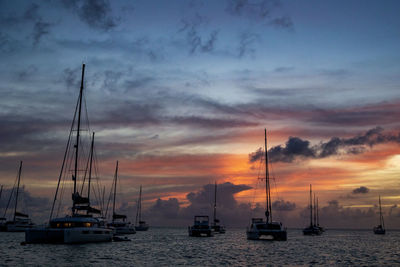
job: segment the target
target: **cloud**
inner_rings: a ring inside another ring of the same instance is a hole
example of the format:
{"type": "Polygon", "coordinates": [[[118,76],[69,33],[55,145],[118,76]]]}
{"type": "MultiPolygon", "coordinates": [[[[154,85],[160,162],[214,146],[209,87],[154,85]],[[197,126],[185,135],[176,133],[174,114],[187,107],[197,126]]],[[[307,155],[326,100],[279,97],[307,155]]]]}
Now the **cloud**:
{"type": "Polygon", "coordinates": [[[370,190],[370,189],[364,186],[360,186],[362,187],[357,188],[352,191],[353,194],[365,194],[369,192],[370,190]]]}
{"type": "Polygon", "coordinates": [[[225,9],[227,13],[233,16],[243,17],[254,21],[265,22],[269,25],[281,28],[289,29],[293,29],[294,25],[290,17],[288,16],[280,16],[275,13],[282,7],[280,0],[270,1],[272,0],[228,0],[226,9],[225,9]]]}
{"type": "MultiPolygon", "coordinates": [[[[335,155],[344,154],[358,154],[364,152],[367,147],[372,147],[375,145],[393,142],[394,143],[400,143],[400,133],[398,134],[384,133],[382,127],[375,127],[362,134],[349,138],[332,137],[328,142],[321,142],[317,145],[311,146],[309,140],[304,140],[298,137],[290,137],[284,146],[280,145],[271,148],[268,152],[269,158],[271,162],[292,162],[297,159],[303,159],[324,158],[335,155]]],[[[260,148],[257,151],[249,154],[250,162],[256,161],[260,155],[260,148]]]]}
{"type": "Polygon", "coordinates": [[[248,55],[254,55],[255,51],[254,44],[256,43],[260,43],[261,39],[259,35],[257,34],[252,33],[248,32],[245,32],[241,34],[240,33],[239,38],[238,57],[240,58],[245,56],[248,55]]]}
{"type": "Polygon", "coordinates": [[[62,0],[63,4],[66,8],[76,12],[79,18],[89,26],[93,28],[102,30],[107,31],[112,29],[116,27],[119,22],[119,18],[113,16],[111,6],[109,0],[62,0]]]}
{"type": "Polygon", "coordinates": [[[264,152],[263,148],[259,147],[256,151],[249,154],[249,162],[252,163],[256,162],[260,160],[264,159],[264,152]]]}
{"type": "Polygon", "coordinates": [[[215,45],[218,38],[218,30],[207,31],[204,34],[204,28],[202,32],[199,28],[203,28],[207,23],[207,19],[196,12],[193,16],[185,18],[181,20],[182,26],[179,32],[185,34],[186,43],[189,47],[189,53],[194,54],[197,52],[207,53],[211,52],[215,49],[215,45]]]}
{"type": "Polygon", "coordinates": [[[277,200],[272,203],[272,208],[273,210],[282,211],[292,211],[296,209],[296,204],[292,202],[288,201],[281,200],[277,200]]]}
{"type": "MultiPolygon", "coordinates": [[[[155,203],[145,212],[145,216],[156,225],[187,225],[191,223],[194,215],[209,215],[211,221],[212,219],[214,196],[214,184],[206,184],[199,191],[191,192],[186,195],[186,198],[189,204],[185,207],[175,198],[170,198],[166,200],[157,199],[155,203]]],[[[231,226],[236,225],[246,225],[248,222],[251,209],[250,204],[239,204],[235,199],[234,195],[240,192],[251,189],[251,187],[244,185],[236,185],[229,182],[217,185],[217,218],[220,219],[223,224],[231,226]]],[[[255,210],[260,213],[261,209],[257,206],[255,210]]]]}

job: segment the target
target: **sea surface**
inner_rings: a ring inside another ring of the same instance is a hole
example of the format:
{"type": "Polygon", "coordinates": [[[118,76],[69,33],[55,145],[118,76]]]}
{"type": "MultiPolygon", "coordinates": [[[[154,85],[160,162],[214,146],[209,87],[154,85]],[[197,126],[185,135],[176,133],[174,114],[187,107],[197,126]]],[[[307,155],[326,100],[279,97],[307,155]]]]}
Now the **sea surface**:
{"type": "Polygon", "coordinates": [[[227,229],[226,234],[217,234],[212,237],[189,237],[186,228],[152,228],[147,232],[138,232],[134,235],[129,236],[132,242],[117,242],[76,245],[46,245],[38,244],[20,245],[24,238],[24,233],[12,233],[0,232],[0,266],[18,266],[22,265],[41,266],[182,266],[297,266],[323,265],[344,266],[354,265],[361,266],[400,266],[400,231],[393,231],[387,230],[387,234],[382,236],[374,235],[372,231],[352,230],[329,230],[320,236],[303,236],[301,230],[288,229],[288,241],[252,241],[246,239],[245,229],[227,229]]]}

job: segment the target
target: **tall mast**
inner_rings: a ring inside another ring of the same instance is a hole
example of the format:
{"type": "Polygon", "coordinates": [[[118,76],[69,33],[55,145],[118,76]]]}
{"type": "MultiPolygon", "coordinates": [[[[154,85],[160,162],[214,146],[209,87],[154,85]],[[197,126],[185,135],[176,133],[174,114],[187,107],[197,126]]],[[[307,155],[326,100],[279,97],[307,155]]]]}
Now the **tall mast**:
{"type": "Polygon", "coordinates": [[[76,140],[75,149],[75,157],[74,172],[73,179],[74,183],[73,196],[73,205],[72,210],[74,214],[75,212],[75,206],[76,188],[76,184],[78,168],[78,162],[79,148],[80,128],[81,115],[82,103],[83,92],[84,76],[85,64],[83,64],[82,67],[82,73],[80,90],[79,99],[78,117],[77,130],[76,140]]]}
{"type": "Polygon", "coordinates": [[[3,185],[1,185],[0,192],[0,201],[1,199],[3,189],[3,185]]]}
{"type": "Polygon", "coordinates": [[[313,211],[312,202],[312,186],[310,183],[310,226],[312,226],[313,211]]]}
{"type": "Polygon", "coordinates": [[[384,223],[382,214],[381,205],[381,199],[379,194],[379,203],[380,217],[380,224],[384,229],[384,223]]]}
{"type": "Polygon", "coordinates": [[[94,138],[95,132],[93,132],[91,145],[90,160],[89,172],[88,187],[88,196],[87,194],[88,202],[89,207],[90,205],[90,190],[91,182],[92,166],[93,157],[94,143],[94,138]]]}
{"type": "Polygon", "coordinates": [[[118,171],[118,160],[116,163],[116,167],[114,179],[114,188],[113,205],[113,209],[112,222],[114,223],[115,206],[116,194],[117,181],[118,171]]]}
{"type": "Polygon", "coordinates": [[[316,209],[316,216],[317,220],[316,221],[318,227],[319,225],[319,213],[318,202],[318,198],[317,196],[316,209]]]}
{"type": "Polygon", "coordinates": [[[22,165],[22,161],[20,161],[19,171],[18,176],[18,181],[17,185],[16,198],[15,205],[14,214],[13,221],[15,221],[17,209],[18,197],[19,191],[20,181],[21,175],[22,165]]]}
{"type": "Polygon", "coordinates": [[[266,207],[267,209],[265,213],[267,221],[268,224],[268,221],[272,222],[272,213],[271,202],[270,187],[269,178],[268,159],[267,140],[267,132],[265,128],[265,156],[266,174],[266,207]]]}
{"type": "Polygon", "coordinates": [[[140,185],[139,201],[139,224],[141,220],[141,205],[142,191],[142,185],[140,185]]]}
{"type": "Polygon", "coordinates": [[[214,219],[214,226],[216,222],[216,209],[217,203],[216,205],[217,199],[217,183],[215,180],[215,184],[214,197],[214,216],[213,221],[214,219]]]}
{"type": "Polygon", "coordinates": [[[316,224],[316,196],[314,192],[314,227],[316,224]]]}

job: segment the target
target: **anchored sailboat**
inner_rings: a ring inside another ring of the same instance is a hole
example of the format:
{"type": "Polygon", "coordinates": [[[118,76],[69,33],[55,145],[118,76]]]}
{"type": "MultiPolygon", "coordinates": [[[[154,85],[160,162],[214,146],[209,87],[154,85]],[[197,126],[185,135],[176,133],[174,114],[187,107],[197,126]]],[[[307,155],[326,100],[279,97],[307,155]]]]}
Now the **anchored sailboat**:
{"type": "Polygon", "coordinates": [[[380,224],[377,226],[373,228],[374,233],[377,234],[384,235],[386,233],[385,229],[383,216],[382,214],[381,203],[381,199],[379,195],[379,206],[380,220],[380,224]]]}
{"type": "Polygon", "coordinates": [[[265,210],[266,221],[263,220],[263,218],[252,218],[250,227],[248,227],[246,232],[247,236],[247,239],[253,240],[257,240],[264,236],[272,237],[273,240],[282,241],[287,241],[287,230],[282,225],[282,223],[278,222],[274,222],[272,219],[272,208],[270,188],[270,181],[268,164],[267,141],[267,133],[265,128],[265,161],[266,171],[265,175],[266,201],[266,212],[265,210]]]}
{"type": "MultiPolygon", "coordinates": [[[[3,227],[4,230],[10,232],[22,232],[28,229],[33,227],[34,225],[31,221],[28,215],[21,212],[17,211],[18,207],[18,203],[19,191],[21,177],[22,169],[22,161],[20,161],[20,163],[17,180],[17,184],[15,196],[15,202],[13,218],[11,221],[6,221],[3,227]]],[[[13,194],[14,189],[13,187],[7,207],[4,214],[4,218],[6,215],[7,209],[13,194]]]]}
{"type": "MultiPolygon", "coordinates": [[[[6,221],[6,218],[4,217],[0,217],[0,231],[5,231],[6,229],[5,225],[6,221]]],[[[1,202],[1,198],[3,190],[3,185],[1,185],[0,190],[0,204],[1,202]]]]}
{"type": "Polygon", "coordinates": [[[80,136],[81,132],[81,119],[83,96],[85,63],[82,66],[82,76],[79,96],[68,140],[60,173],[50,216],[49,223],[46,227],[28,229],[25,233],[25,239],[26,243],[77,243],[100,242],[108,242],[112,240],[113,230],[104,226],[104,221],[100,218],[93,217],[93,214],[99,214],[102,212],[90,205],[90,183],[92,167],[94,138],[94,133],[93,133],[91,145],[89,177],[87,197],[83,197],[77,190],[78,172],[80,171],[79,164],[81,140],[80,136]],[[52,218],[60,186],[60,183],[66,172],[70,162],[68,156],[73,156],[73,172],[72,176],[73,184],[72,202],[71,215],[57,218],[52,218]],[[76,134],[75,144],[71,147],[73,133],[76,134]]]}
{"type": "Polygon", "coordinates": [[[321,235],[322,233],[322,228],[320,227],[319,226],[317,222],[318,221],[317,216],[317,209],[315,199],[315,194],[314,197],[314,206],[313,208],[312,190],[312,186],[310,183],[310,206],[309,204],[310,212],[310,225],[307,227],[303,229],[303,234],[306,235],[321,235]],[[313,209],[314,211],[314,218],[313,215],[313,209]]]}
{"type": "Polygon", "coordinates": [[[112,222],[107,225],[115,229],[115,233],[116,235],[135,234],[136,232],[133,225],[129,222],[127,220],[127,216],[122,214],[117,214],[115,211],[116,197],[116,193],[118,174],[118,162],[117,160],[116,165],[113,187],[114,192],[113,195],[113,203],[112,218],[112,222]]]}
{"type": "Polygon", "coordinates": [[[218,220],[216,216],[217,200],[217,184],[215,181],[214,199],[214,207],[213,222],[211,226],[212,230],[216,233],[221,233],[221,234],[226,232],[225,229],[226,228],[222,225],[220,223],[219,218],[218,220]]]}
{"type": "Polygon", "coordinates": [[[142,191],[142,185],[140,185],[139,198],[138,197],[137,208],[135,224],[135,227],[136,231],[146,231],[149,229],[149,225],[144,221],[143,221],[141,217],[142,207],[141,203],[142,191]]]}

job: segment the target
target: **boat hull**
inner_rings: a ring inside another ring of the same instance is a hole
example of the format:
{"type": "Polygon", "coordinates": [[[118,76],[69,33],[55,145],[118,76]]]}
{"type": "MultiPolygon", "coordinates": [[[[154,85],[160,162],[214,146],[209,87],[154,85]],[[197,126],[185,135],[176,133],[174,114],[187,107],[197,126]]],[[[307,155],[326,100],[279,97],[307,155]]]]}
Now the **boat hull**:
{"type": "Polygon", "coordinates": [[[136,232],[134,227],[117,227],[119,228],[115,228],[115,235],[120,235],[135,234],[136,232]]]}
{"type": "Polygon", "coordinates": [[[246,232],[248,241],[249,240],[257,240],[264,239],[263,236],[266,239],[269,239],[277,241],[287,241],[287,231],[283,230],[270,230],[258,231],[250,230],[246,232]]]}
{"type": "Polygon", "coordinates": [[[196,237],[200,237],[204,236],[205,237],[209,237],[213,236],[213,232],[212,232],[211,228],[205,229],[199,229],[191,227],[188,228],[189,236],[196,237]]]}
{"type": "Polygon", "coordinates": [[[320,235],[322,234],[322,230],[318,227],[309,227],[304,229],[303,230],[303,235],[309,235],[311,236],[320,235]]]}
{"type": "Polygon", "coordinates": [[[78,227],[78,228],[61,229],[43,228],[36,228],[28,229],[25,233],[25,243],[62,243],[66,244],[83,243],[104,242],[108,242],[112,241],[113,233],[112,229],[102,228],[90,228],[90,229],[83,227],[82,228],[78,227]]]}
{"type": "Polygon", "coordinates": [[[135,226],[135,230],[138,231],[147,231],[149,228],[149,226],[135,226]]]}
{"type": "Polygon", "coordinates": [[[374,229],[374,234],[381,235],[385,235],[386,232],[385,229],[374,229]]]}

